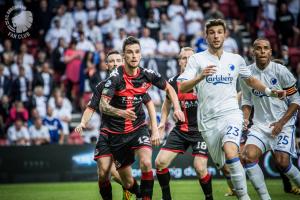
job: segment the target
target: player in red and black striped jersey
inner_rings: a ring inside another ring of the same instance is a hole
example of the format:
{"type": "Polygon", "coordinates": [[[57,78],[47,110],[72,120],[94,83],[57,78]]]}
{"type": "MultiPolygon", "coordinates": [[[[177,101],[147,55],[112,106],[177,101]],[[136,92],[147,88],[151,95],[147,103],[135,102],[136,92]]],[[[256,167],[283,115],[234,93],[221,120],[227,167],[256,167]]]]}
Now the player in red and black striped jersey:
{"type": "MultiPolygon", "coordinates": [[[[99,192],[103,199],[108,200],[112,199],[112,191],[111,187],[109,174],[111,174],[114,180],[122,185],[120,177],[112,161],[112,155],[109,147],[109,143],[107,134],[100,132],[96,146],[95,150],[94,159],[97,163],[98,171],[98,178],[99,192]]],[[[82,117],[81,122],[75,129],[75,133],[76,132],[82,133],[82,129],[87,127],[86,125],[91,118],[94,112],[98,109],[102,92],[106,81],[102,81],[96,86],[96,90],[93,95],[87,106],[82,117]]],[[[123,65],[123,60],[121,54],[117,51],[110,51],[106,58],[106,62],[108,69],[110,72],[118,66],[123,65]]],[[[147,94],[143,96],[143,102],[147,107],[149,114],[152,127],[156,127],[157,125],[155,116],[156,116],[154,104],[151,100],[150,96],[147,94]]],[[[123,195],[123,200],[130,199],[131,195],[127,190],[124,190],[123,195]]]]}
{"type": "Polygon", "coordinates": [[[123,44],[123,48],[125,67],[120,67],[112,72],[104,87],[101,98],[100,104],[100,108],[103,113],[102,120],[101,131],[107,133],[109,137],[110,148],[113,155],[115,164],[123,183],[123,187],[136,194],[138,189],[137,184],[131,173],[131,165],[134,160],[134,155],[138,155],[140,162],[140,167],[142,172],[141,183],[141,191],[142,199],[152,199],[153,187],[154,182],[151,162],[152,152],[151,143],[158,146],[160,138],[158,132],[152,130],[151,140],[145,124],[145,115],[142,106],[142,97],[153,84],[157,87],[166,91],[174,105],[174,116],[179,120],[184,121],[184,116],[180,108],[177,96],[173,88],[157,73],[151,70],[139,67],[141,56],[141,51],[139,41],[135,38],[130,36],[126,38],[123,44]],[[125,118],[120,115],[125,109],[127,115],[125,118]]]}
{"type": "MultiPolygon", "coordinates": [[[[175,90],[179,99],[181,108],[185,116],[185,122],[177,121],[175,126],[170,133],[166,141],[160,150],[155,162],[157,171],[156,172],[162,191],[163,200],[171,200],[170,185],[169,187],[170,177],[168,167],[175,157],[180,153],[184,153],[190,145],[192,149],[192,155],[195,156],[194,161],[194,167],[199,178],[199,182],[205,195],[206,200],[210,200],[213,199],[211,181],[211,175],[208,173],[207,168],[208,151],[204,140],[201,134],[198,130],[197,119],[197,112],[198,102],[196,93],[193,90],[186,93],[181,93],[178,87],[179,85],[177,79],[184,70],[189,57],[194,54],[194,50],[189,47],[183,47],[179,55],[179,64],[181,73],[169,80],[169,82],[175,90]]],[[[159,127],[159,131],[164,135],[165,125],[171,109],[171,103],[167,95],[162,108],[161,121],[159,127]]]]}

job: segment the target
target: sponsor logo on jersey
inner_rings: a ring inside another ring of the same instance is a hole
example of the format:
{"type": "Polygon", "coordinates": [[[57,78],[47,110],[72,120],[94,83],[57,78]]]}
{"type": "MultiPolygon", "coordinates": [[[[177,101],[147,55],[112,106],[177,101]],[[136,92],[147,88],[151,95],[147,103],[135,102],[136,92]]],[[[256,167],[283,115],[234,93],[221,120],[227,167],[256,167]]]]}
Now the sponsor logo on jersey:
{"type": "Polygon", "coordinates": [[[261,92],[254,89],[252,89],[253,96],[254,95],[260,97],[265,97],[263,96],[268,97],[267,95],[261,92]]]}
{"type": "Polygon", "coordinates": [[[207,76],[206,79],[206,80],[208,83],[212,83],[213,85],[222,84],[231,84],[233,80],[233,78],[229,73],[228,76],[220,75],[207,76]]]}

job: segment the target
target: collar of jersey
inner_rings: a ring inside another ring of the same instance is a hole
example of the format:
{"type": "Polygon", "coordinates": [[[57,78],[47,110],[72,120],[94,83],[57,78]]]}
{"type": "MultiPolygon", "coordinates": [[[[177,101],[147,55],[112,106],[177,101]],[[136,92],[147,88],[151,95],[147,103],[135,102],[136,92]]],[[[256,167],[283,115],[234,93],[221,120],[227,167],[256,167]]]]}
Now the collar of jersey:
{"type": "Polygon", "coordinates": [[[138,71],[136,75],[132,76],[126,73],[125,67],[123,64],[122,67],[123,71],[126,76],[127,77],[131,79],[134,78],[138,77],[140,73],[140,68],[138,65],[138,71]]]}

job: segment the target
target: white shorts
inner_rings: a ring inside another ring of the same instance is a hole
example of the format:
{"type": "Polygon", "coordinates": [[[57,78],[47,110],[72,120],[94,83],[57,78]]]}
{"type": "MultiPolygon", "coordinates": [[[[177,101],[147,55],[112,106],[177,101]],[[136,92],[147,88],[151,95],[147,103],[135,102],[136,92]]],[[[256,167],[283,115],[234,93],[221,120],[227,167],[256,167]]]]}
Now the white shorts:
{"type": "Polygon", "coordinates": [[[243,121],[242,114],[240,113],[234,113],[227,116],[225,116],[213,119],[204,124],[208,127],[208,131],[201,132],[204,139],[207,145],[209,153],[212,159],[218,168],[222,168],[224,166],[225,162],[225,154],[223,150],[223,146],[226,142],[230,142],[234,143],[239,147],[240,143],[240,140],[242,132],[242,125],[243,121]]]}
{"type": "Polygon", "coordinates": [[[249,132],[247,142],[246,140],[246,145],[251,144],[255,145],[256,146],[264,153],[269,150],[286,152],[292,156],[296,157],[295,136],[295,126],[290,126],[284,127],[280,133],[274,139],[271,135],[271,130],[273,129],[264,129],[260,127],[253,125],[249,132]]]}

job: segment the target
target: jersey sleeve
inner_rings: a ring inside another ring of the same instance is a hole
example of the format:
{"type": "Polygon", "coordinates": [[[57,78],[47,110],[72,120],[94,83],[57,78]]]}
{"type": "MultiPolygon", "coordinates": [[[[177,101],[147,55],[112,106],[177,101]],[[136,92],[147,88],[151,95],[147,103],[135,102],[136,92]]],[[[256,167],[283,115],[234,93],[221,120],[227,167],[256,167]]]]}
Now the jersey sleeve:
{"type": "Polygon", "coordinates": [[[250,69],[246,64],[244,59],[240,56],[239,57],[239,74],[242,79],[251,77],[252,75],[250,69]]]}
{"type": "Polygon", "coordinates": [[[109,78],[106,81],[103,87],[102,93],[101,96],[105,96],[111,98],[113,97],[117,86],[118,86],[119,82],[119,78],[118,73],[119,72],[115,71],[111,73],[109,78]]]}
{"type": "Polygon", "coordinates": [[[163,78],[162,77],[159,73],[154,71],[150,69],[145,69],[145,73],[146,73],[148,78],[150,79],[151,83],[160,89],[164,90],[166,87],[166,80],[163,78]]]}
{"type": "Polygon", "coordinates": [[[281,66],[281,70],[278,71],[280,71],[279,75],[280,79],[279,80],[282,87],[287,92],[287,96],[289,96],[297,92],[296,81],[295,77],[293,75],[285,66],[281,66]]]}
{"type": "Polygon", "coordinates": [[[98,110],[99,104],[101,98],[101,94],[100,89],[103,84],[103,82],[99,83],[96,87],[96,89],[87,105],[90,108],[94,110],[98,110]]]}
{"type": "Polygon", "coordinates": [[[149,94],[147,92],[143,97],[143,104],[145,104],[145,105],[152,100],[151,99],[151,98],[149,94]]]}
{"type": "Polygon", "coordinates": [[[242,93],[242,100],[241,105],[244,106],[242,105],[247,105],[252,106],[251,88],[247,86],[247,85],[244,80],[240,80],[240,85],[242,93]]]}
{"type": "Polygon", "coordinates": [[[189,80],[194,78],[195,76],[196,78],[197,72],[201,73],[201,68],[198,66],[197,61],[194,55],[192,55],[188,60],[187,66],[186,67],[184,71],[178,78],[179,81],[189,80]]]}

